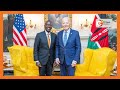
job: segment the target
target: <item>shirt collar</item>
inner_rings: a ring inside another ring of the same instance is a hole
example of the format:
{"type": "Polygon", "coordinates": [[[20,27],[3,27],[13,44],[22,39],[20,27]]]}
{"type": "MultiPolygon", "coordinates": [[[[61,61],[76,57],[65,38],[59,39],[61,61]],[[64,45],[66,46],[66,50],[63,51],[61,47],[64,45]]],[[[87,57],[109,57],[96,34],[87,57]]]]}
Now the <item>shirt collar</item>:
{"type": "MultiPolygon", "coordinates": [[[[70,33],[70,27],[67,31],[67,33],[70,33]]],[[[66,32],[64,29],[64,34],[66,32]]]]}
{"type": "Polygon", "coordinates": [[[48,35],[49,34],[50,36],[50,31],[49,33],[45,30],[46,35],[48,35]]]}

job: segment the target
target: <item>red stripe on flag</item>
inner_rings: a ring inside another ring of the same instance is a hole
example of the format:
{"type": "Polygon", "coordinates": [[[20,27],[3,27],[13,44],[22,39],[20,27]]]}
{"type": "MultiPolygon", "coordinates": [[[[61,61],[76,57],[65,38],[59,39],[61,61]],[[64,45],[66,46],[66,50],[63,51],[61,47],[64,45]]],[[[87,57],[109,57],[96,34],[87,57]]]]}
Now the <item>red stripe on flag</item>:
{"type": "Polygon", "coordinates": [[[26,32],[26,27],[24,30],[25,34],[26,32]]]}
{"type": "Polygon", "coordinates": [[[20,34],[27,46],[27,40],[23,34],[22,31],[20,34]]]}
{"type": "Polygon", "coordinates": [[[23,44],[19,37],[13,28],[13,33],[18,39],[21,45],[23,46],[23,44]]]}
{"type": "Polygon", "coordinates": [[[15,44],[18,45],[17,41],[13,38],[14,39],[12,39],[15,44]]]}

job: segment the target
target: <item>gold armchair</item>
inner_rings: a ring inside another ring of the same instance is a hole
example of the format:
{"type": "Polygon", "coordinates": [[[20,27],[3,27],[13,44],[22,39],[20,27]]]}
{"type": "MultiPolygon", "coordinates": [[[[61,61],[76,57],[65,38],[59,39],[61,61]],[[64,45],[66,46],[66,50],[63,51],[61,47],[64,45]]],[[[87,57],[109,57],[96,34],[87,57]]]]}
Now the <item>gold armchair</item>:
{"type": "Polygon", "coordinates": [[[10,53],[11,58],[14,70],[14,76],[38,76],[39,75],[39,71],[37,66],[35,64],[33,56],[33,48],[28,47],[24,46],[22,46],[14,45],[16,46],[8,47],[8,49],[10,53]]]}
{"type": "Polygon", "coordinates": [[[84,60],[83,64],[77,64],[76,67],[75,76],[110,76],[112,70],[117,57],[117,53],[113,50],[109,48],[105,47],[103,48],[97,49],[95,50],[86,48],[84,52],[84,60]]]}

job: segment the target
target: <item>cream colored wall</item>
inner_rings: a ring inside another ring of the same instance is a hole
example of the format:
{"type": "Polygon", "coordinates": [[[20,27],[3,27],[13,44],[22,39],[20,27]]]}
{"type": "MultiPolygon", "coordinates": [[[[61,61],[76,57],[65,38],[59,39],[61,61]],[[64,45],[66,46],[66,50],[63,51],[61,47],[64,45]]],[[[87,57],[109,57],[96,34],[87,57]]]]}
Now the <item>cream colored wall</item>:
{"type": "Polygon", "coordinates": [[[83,63],[84,59],[83,54],[84,49],[87,48],[88,39],[90,32],[91,26],[90,25],[92,22],[94,18],[95,14],[72,14],[72,28],[78,31],[79,31],[80,38],[81,42],[81,50],[80,59],[80,63],[83,63]],[[81,23],[82,25],[83,26],[86,24],[86,18],[87,20],[88,27],[83,27],[81,29],[81,23]]]}
{"type": "Polygon", "coordinates": [[[24,16],[27,27],[26,26],[27,31],[27,35],[28,45],[29,47],[33,47],[34,43],[34,40],[37,33],[44,31],[44,14],[24,14],[24,16]],[[32,22],[31,23],[33,26],[31,29],[30,24],[30,19],[32,22]],[[36,28],[34,27],[35,25],[36,23],[36,28]]]}
{"type": "Polygon", "coordinates": [[[27,33],[28,39],[30,37],[34,37],[37,35],[35,34],[44,30],[44,14],[24,14],[24,17],[26,25],[29,25],[25,28],[27,29],[27,33]],[[31,24],[34,26],[31,28],[29,27],[30,23],[30,19],[31,20],[31,24]],[[36,27],[35,29],[35,25],[36,23],[36,27]]]}

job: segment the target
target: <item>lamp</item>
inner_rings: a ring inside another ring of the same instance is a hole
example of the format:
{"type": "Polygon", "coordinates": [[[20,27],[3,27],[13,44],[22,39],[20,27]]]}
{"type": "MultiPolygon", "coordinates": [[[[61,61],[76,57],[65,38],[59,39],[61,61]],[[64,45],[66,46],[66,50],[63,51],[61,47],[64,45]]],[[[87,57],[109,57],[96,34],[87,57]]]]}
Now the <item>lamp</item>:
{"type": "Polygon", "coordinates": [[[89,21],[88,20],[90,19],[84,19],[80,24],[80,29],[86,28],[90,28],[90,24],[91,25],[89,21]]]}
{"type": "Polygon", "coordinates": [[[37,29],[40,23],[38,22],[40,22],[39,15],[35,14],[24,14],[25,21],[26,25],[26,29],[37,29]]]}
{"type": "Polygon", "coordinates": [[[88,27],[88,22],[86,18],[86,21],[84,25],[84,27],[88,27]]]}
{"type": "Polygon", "coordinates": [[[29,23],[26,24],[26,28],[28,29],[32,28],[36,28],[36,23],[34,22],[33,24],[32,20],[29,20],[29,23]]]}
{"type": "Polygon", "coordinates": [[[90,29],[95,16],[95,14],[80,14],[79,17],[79,22],[78,20],[80,28],[81,29],[88,29],[86,30],[90,29]]]}

